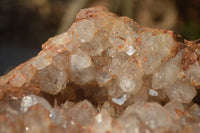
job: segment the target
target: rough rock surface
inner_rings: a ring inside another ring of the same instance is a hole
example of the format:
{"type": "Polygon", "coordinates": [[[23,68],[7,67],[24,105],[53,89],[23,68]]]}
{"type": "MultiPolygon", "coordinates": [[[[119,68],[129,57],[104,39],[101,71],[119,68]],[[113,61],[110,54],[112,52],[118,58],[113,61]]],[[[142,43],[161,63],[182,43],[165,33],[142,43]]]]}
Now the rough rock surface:
{"type": "Polygon", "coordinates": [[[200,106],[198,105],[200,78],[200,41],[188,41],[183,39],[172,31],[152,29],[140,26],[132,20],[126,17],[120,17],[110,12],[101,6],[81,10],[76,17],[76,20],[68,31],[52,38],[42,45],[42,50],[39,54],[0,78],[0,133],[20,133],[24,132],[31,133],[95,133],[199,133],[200,129],[200,106]]]}

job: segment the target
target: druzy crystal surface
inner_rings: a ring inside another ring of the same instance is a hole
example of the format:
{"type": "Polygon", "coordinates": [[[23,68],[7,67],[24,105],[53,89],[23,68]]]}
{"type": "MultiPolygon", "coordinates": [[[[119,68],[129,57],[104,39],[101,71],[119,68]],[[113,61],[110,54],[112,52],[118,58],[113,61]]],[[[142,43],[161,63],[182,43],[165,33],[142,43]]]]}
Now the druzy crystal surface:
{"type": "Polygon", "coordinates": [[[101,6],[81,10],[76,17],[76,21],[72,25],[68,31],[62,34],[51,38],[42,45],[42,51],[35,57],[17,67],[4,76],[0,77],[0,133],[20,133],[24,132],[31,133],[134,133],[200,133],[200,96],[199,92],[200,78],[200,62],[199,58],[200,50],[200,41],[188,41],[183,39],[172,31],[152,29],[140,26],[132,20],[126,17],[120,17],[110,12],[101,6]]]}

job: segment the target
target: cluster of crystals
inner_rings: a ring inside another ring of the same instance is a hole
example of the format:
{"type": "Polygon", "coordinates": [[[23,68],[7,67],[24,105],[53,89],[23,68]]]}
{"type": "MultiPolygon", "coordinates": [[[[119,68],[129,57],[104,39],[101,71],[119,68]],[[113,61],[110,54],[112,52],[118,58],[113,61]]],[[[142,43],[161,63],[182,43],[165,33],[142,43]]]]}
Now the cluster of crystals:
{"type": "Polygon", "coordinates": [[[42,51],[35,57],[26,62],[0,78],[0,97],[2,100],[1,106],[5,106],[0,111],[0,123],[5,126],[0,126],[0,132],[37,132],[42,133],[49,132],[85,132],[106,133],[110,132],[117,133],[148,133],[175,132],[180,133],[192,132],[197,133],[200,129],[200,107],[192,101],[197,94],[196,90],[200,84],[199,50],[188,45],[182,41],[171,31],[150,29],[140,26],[127,17],[119,17],[100,7],[81,10],[77,16],[76,21],[67,32],[50,39],[42,46],[42,51]],[[66,102],[53,108],[49,103],[56,97],[57,101],[64,98],[66,102]],[[42,97],[32,94],[37,94],[44,97],[42,97]],[[83,99],[91,100],[89,102],[83,99]],[[47,101],[51,97],[51,101],[47,101]],[[46,97],[47,94],[51,96],[46,97]]]}
{"type": "Polygon", "coordinates": [[[194,104],[190,107],[186,106],[178,101],[171,101],[163,106],[155,102],[148,102],[144,104],[137,105],[133,104],[127,107],[123,112],[118,110],[118,112],[111,103],[106,102],[100,107],[95,108],[91,103],[86,100],[76,103],[71,102],[67,101],[60,106],[56,106],[52,107],[47,100],[43,98],[36,95],[27,95],[22,98],[21,101],[15,102],[15,110],[12,105],[1,101],[0,104],[2,108],[0,110],[0,132],[5,133],[56,133],[54,132],[63,133],[169,133],[199,133],[200,129],[200,105],[194,104]]]}

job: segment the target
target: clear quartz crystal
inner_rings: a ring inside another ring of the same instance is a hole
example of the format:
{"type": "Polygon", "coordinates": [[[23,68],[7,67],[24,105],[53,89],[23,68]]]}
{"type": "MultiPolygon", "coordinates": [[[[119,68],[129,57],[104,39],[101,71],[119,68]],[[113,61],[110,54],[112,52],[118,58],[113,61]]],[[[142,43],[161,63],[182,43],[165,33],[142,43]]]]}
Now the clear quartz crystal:
{"type": "Polygon", "coordinates": [[[111,80],[112,77],[111,76],[109,73],[102,70],[99,70],[96,75],[96,80],[99,85],[99,86],[103,86],[104,85],[110,80],[111,80]]]}
{"type": "Polygon", "coordinates": [[[96,28],[94,22],[93,22],[89,20],[83,19],[85,20],[80,21],[76,23],[75,34],[78,38],[80,42],[89,42],[94,36],[96,32],[96,28]]]}
{"type": "Polygon", "coordinates": [[[64,54],[60,54],[54,57],[53,60],[52,64],[60,70],[64,70],[64,71],[68,69],[69,63],[69,62],[68,58],[67,53],[62,53],[64,54]]]}
{"type": "Polygon", "coordinates": [[[125,42],[124,37],[122,37],[123,35],[122,33],[120,33],[120,31],[113,31],[111,33],[109,41],[114,45],[116,46],[123,46],[126,42],[125,42]],[[120,35],[121,34],[121,35],[120,35]]]}
{"type": "Polygon", "coordinates": [[[119,85],[122,90],[122,91],[126,92],[130,92],[137,93],[137,92],[140,88],[142,84],[142,81],[140,80],[134,79],[126,75],[125,75],[121,77],[120,78],[119,85]]]}
{"type": "Polygon", "coordinates": [[[40,55],[33,59],[32,64],[37,70],[40,70],[46,67],[52,63],[52,57],[50,55],[49,56],[47,52],[44,52],[40,54],[40,55]]]}
{"type": "Polygon", "coordinates": [[[94,117],[96,114],[96,112],[94,108],[91,103],[86,100],[82,101],[78,103],[71,108],[69,110],[67,114],[68,115],[69,115],[74,122],[79,124],[83,126],[86,126],[93,123],[94,121],[94,117]]]}
{"type": "Polygon", "coordinates": [[[64,33],[56,36],[52,39],[52,43],[55,45],[62,45],[67,43],[69,39],[68,33],[66,32],[64,33]]]}
{"type": "Polygon", "coordinates": [[[113,45],[114,49],[116,49],[118,51],[123,51],[125,52],[128,47],[130,49],[129,45],[133,44],[132,43],[132,37],[131,39],[132,32],[129,28],[129,26],[121,20],[115,22],[117,23],[113,25],[110,34],[109,42],[113,45]],[[119,25],[123,25],[124,26],[119,26],[119,25]]]}
{"type": "Polygon", "coordinates": [[[190,103],[194,97],[195,97],[197,93],[194,87],[193,86],[188,84],[189,83],[183,83],[185,82],[178,81],[178,82],[171,86],[168,86],[165,90],[166,93],[170,100],[175,100],[182,103],[190,103]]]}
{"type": "Polygon", "coordinates": [[[15,78],[13,78],[11,85],[14,87],[21,87],[26,81],[26,77],[22,74],[24,73],[16,72],[15,74],[15,78]]]}
{"type": "Polygon", "coordinates": [[[151,133],[151,131],[144,123],[140,118],[137,113],[131,112],[124,112],[117,120],[118,123],[117,124],[121,127],[123,127],[118,129],[114,132],[121,133],[133,133],[131,132],[138,133],[144,133],[148,132],[146,133],[151,133]]]}
{"type": "Polygon", "coordinates": [[[196,85],[200,85],[200,69],[199,62],[196,61],[196,62],[189,67],[189,70],[187,70],[187,73],[190,74],[191,78],[191,82],[196,85]]]}
{"type": "Polygon", "coordinates": [[[184,113],[184,106],[179,102],[175,101],[171,101],[164,106],[168,111],[169,109],[169,111],[171,115],[174,120],[178,120],[184,113]]]}
{"type": "Polygon", "coordinates": [[[110,131],[111,131],[111,125],[112,127],[111,123],[112,125],[112,119],[108,112],[106,110],[102,109],[100,113],[99,113],[95,116],[95,120],[93,125],[92,127],[92,131],[96,133],[106,133],[110,131]]]}
{"type": "Polygon", "coordinates": [[[165,63],[160,66],[158,70],[154,73],[152,80],[152,87],[155,89],[159,89],[164,88],[175,83],[178,78],[178,74],[180,73],[180,67],[182,55],[182,52],[179,52],[174,58],[165,63]]]}
{"type": "Polygon", "coordinates": [[[43,106],[42,106],[39,104],[36,105],[31,107],[30,107],[29,111],[26,112],[23,116],[23,125],[25,129],[23,130],[27,133],[34,133],[32,132],[37,133],[46,133],[50,132],[51,120],[50,122],[49,114],[48,110],[43,106]]]}
{"type": "Polygon", "coordinates": [[[78,72],[72,72],[71,75],[71,80],[75,83],[79,85],[83,85],[86,84],[91,81],[95,79],[95,70],[94,69],[89,67],[90,68],[87,68],[78,72]]]}
{"type": "Polygon", "coordinates": [[[49,104],[47,100],[42,97],[40,97],[36,95],[28,95],[24,97],[23,96],[21,103],[21,110],[24,114],[28,109],[28,108],[34,105],[39,104],[46,108],[46,109],[50,111],[52,108],[50,104],[49,104]]]}
{"type": "Polygon", "coordinates": [[[107,42],[108,41],[103,38],[105,36],[97,34],[90,42],[84,43],[81,45],[81,50],[82,48],[84,52],[85,50],[90,56],[94,56],[99,55],[104,51],[104,45],[108,45],[107,42]]]}
{"type": "Polygon", "coordinates": [[[89,56],[84,52],[79,51],[79,52],[72,55],[71,56],[71,71],[79,71],[89,67],[89,65],[90,67],[92,63],[91,60],[90,56],[89,56]]]}
{"type": "Polygon", "coordinates": [[[139,116],[141,117],[142,121],[146,123],[151,129],[155,129],[161,127],[170,128],[171,124],[172,126],[172,121],[169,111],[167,110],[163,107],[157,103],[146,103],[141,110],[140,112],[139,110],[139,116]]]}
{"type": "Polygon", "coordinates": [[[199,105],[195,103],[195,104],[192,105],[189,110],[190,115],[191,115],[197,119],[199,119],[200,117],[200,106],[199,105]]]}
{"type": "Polygon", "coordinates": [[[53,66],[49,66],[43,69],[38,72],[37,76],[39,80],[39,85],[42,91],[47,92],[51,94],[56,94],[62,90],[66,87],[67,80],[67,76],[65,71],[60,70],[53,66]]]}

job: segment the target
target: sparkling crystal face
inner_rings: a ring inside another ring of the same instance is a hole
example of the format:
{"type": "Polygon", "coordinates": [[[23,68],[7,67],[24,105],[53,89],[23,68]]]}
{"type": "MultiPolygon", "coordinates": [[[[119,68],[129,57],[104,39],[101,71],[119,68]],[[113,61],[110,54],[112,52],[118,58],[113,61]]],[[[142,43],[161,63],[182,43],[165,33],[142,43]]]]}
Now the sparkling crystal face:
{"type": "Polygon", "coordinates": [[[77,133],[136,133],[185,133],[187,132],[196,133],[200,131],[200,115],[199,96],[200,75],[199,41],[180,41],[181,39],[171,31],[152,29],[140,26],[127,17],[118,17],[102,7],[96,7],[81,10],[77,15],[76,20],[67,32],[52,38],[42,45],[43,50],[35,57],[17,67],[6,75],[0,77],[0,104],[2,108],[0,110],[0,132],[19,133],[23,132],[38,133],[48,133],[55,132],[64,133],[68,132],[77,133]]]}
{"type": "Polygon", "coordinates": [[[134,47],[131,45],[127,48],[129,49],[126,51],[127,55],[132,56],[135,52],[136,51],[134,47]]]}
{"type": "Polygon", "coordinates": [[[127,96],[125,93],[121,98],[112,98],[112,102],[113,102],[119,105],[123,105],[125,103],[127,96]]]}

